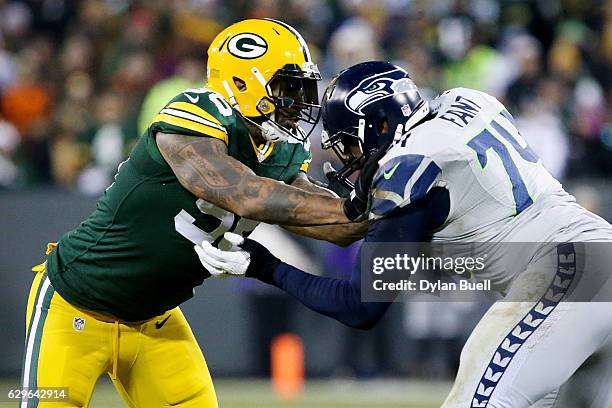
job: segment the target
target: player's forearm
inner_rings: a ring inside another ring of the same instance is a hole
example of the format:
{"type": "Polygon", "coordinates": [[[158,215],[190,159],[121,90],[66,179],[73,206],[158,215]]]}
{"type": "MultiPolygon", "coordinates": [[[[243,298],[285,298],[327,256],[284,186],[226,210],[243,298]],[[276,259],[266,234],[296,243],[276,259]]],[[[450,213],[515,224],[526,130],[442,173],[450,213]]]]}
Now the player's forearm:
{"type": "Polygon", "coordinates": [[[327,241],[342,246],[346,246],[357,241],[366,235],[368,226],[367,222],[363,222],[359,223],[343,224],[325,226],[302,227],[288,226],[283,226],[283,228],[295,233],[312,238],[327,241]]]}
{"type": "Polygon", "coordinates": [[[157,137],[157,144],[161,153],[176,175],[181,185],[198,197],[224,209],[246,218],[273,224],[304,226],[350,223],[344,213],[342,199],[311,193],[275,180],[256,176],[251,169],[228,155],[226,146],[222,141],[211,138],[172,135],[160,133],[157,137]]]}
{"type": "MultiPolygon", "coordinates": [[[[320,225],[308,227],[283,225],[282,227],[290,231],[301,235],[320,240],[324,240],[342,246],[346,246],[364,237],[367,231],[367,222],[358,223],[327,225],[320,225]]],[[[305,173],[300,172],[290,186],[296,187],[308,192],[336,198],[339,196],[332,191],[311,182],[305,173]]]]}
{"type": "Polygon", "coordinates": [[[247,218],[264,222],[292,226],[315,226],[333,224],[345,224],[350,222],[345,216],[342,205],[342,199],[309,192],[271,179],[263,178],[253,175],[242,180],[232,195],[236,197],[229,203],[235,203],[234,209],[230,211],[247,218]]]}

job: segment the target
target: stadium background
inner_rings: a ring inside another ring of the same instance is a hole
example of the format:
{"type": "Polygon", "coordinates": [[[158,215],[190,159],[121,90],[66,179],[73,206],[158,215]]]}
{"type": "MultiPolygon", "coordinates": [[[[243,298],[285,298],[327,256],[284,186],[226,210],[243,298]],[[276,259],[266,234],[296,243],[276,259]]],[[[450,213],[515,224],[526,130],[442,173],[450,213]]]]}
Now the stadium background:
{"type": "MultiPolygon", "coordinates": [[[[453,86],[472,87],[498,96],[516,117],[520,131],[547,166],[585,206],[612,221],[612,1],[576,0],[503,1],[483,0],[289,0],[178,0],[168,1],[90,0],[0,0],[0,309],[0,388],[15,387],[20,368],[23,342],[25,298],[32,276],[28,268],[40,260],[45,243],[55,240],[93,210],[96,198],[110,183],[118,163],[123,160],[155,111],[178,91],[205,83],[205,51],[215,34],[231,22],[250,17],[273,17],[291,24],[304,35],[323,74],[322,88],[338,70],[368,59],[389,59],[407,68],[427,98],[453,86]]],[[[309,311],[276,290],[250,281],[207,281],[184,307],[218,384],[221,407],[274,406],[279,403],[269,388],[269,339],[281,332],[297,333],[304,343],[307,381],[305,394],[289,406],[436,406],[443,398],[453,374],[461,345],[488,302],[443,304],[412,302],[395,304],[376,330],[359,333],[309,311]]],[[[256,234],[288,259],[310,271],[346,277],[355,247],[343,248],[292,236],[270,227],[256,234]]],[[[312,174],[320,178],[322,162],[332,158],[320,150],[318,132],[314,132],[312,174]]],[[[105,382],[95,396],[93,407],[112,406],[118,398],[105,382]]]]}

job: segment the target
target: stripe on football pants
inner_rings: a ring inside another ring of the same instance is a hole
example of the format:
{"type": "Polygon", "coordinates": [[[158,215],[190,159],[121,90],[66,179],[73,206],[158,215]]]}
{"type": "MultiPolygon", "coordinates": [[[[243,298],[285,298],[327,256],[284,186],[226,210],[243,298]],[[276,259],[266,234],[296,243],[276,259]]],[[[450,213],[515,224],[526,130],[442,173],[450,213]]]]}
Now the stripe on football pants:
{"type": "Polygon", "coordinates": [[[531,336],[553,312],[557,306],[564,298],[575,277],[576,269],[576,251],[573,243],[566,243],[557,245],[557,271],[551,283],[545,293],[540,299],[522,319],[519,323],[515,325],[503,339],[494,352],[477,386],[471,401],[470,408],[484,408],[488,407],[493,394],[509,366],[519,351],[531,336]]]}
{"type": "MultiPolygon", "coordinates": [[[[31,320],[30,327],[26,341],[26,345],[24,367],[22,387],[25,390],[31,389],[35,390],[37,386],[38,363],[40,350],[40,347],[44,326],[51,300],[55,291],[51,285],[49,280],[46,276],[40,286],[39,291],[35,300],[35,306],[31,320]]],[[[29,408],[38,406],[38,398],[22,400],[20,408],[29,408]]]]}
{"type": "Polygon", "coordinates": [[[26,325],[26,335],[24,343],[24,350],[22,362],[22,371],[21,384],[23,385],[25,381],[24,375],[26,370],[25,369],[25,365],[27,353],[26,354],[27,349],[29,333],[31,333],[32,325],[33,321],[34,321],[33,317],[35,313],[37,300],[38,300],[43,284],[45,280],[46,274],[43,274],[41,278],[38,282],[36,286],[36,293],[34,297],[33,304],[33,308],[30,315],[25,317],[27,318],[26,325]]]}

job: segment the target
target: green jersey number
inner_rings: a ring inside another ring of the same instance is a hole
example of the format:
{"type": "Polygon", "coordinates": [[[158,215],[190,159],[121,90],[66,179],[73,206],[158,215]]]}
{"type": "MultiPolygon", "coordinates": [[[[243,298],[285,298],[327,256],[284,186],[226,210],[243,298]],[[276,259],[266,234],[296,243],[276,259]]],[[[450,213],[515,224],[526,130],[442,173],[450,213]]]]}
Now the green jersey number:
{"type": "MultiPolygon", "coordinates": [[[[199,198],[196,202],[198,209],[203,213],[214,217],[220,221],[219,225],[212,231],[207,232],[194,225],[195,218],[185,210],[181,210],[175,217],[175,228],[177,232],[196,245],[200,245],[205,240],[209,242],[214,242],[226,232],[233,232],[237,234],[245,236],[251,233],[260,222],[238,217],[236,222],[236,215],[218,207],[199,198]]],[[[216,246],[223,250],[229,250],[231,245],[228,241],[222,238],[216,246]]]]}
{"type": "Polygon", "coordinates": [[[232,115],[233,113],[232,107],[227,103],[221,95],[214,92],[206,88],[193,88],[182,91],[186,98],[190,100],[191,103],[196,104],[198,103],[201,94],[207,94],[209,99],[216,107],[221,115],[228,117],[232,115]]]}

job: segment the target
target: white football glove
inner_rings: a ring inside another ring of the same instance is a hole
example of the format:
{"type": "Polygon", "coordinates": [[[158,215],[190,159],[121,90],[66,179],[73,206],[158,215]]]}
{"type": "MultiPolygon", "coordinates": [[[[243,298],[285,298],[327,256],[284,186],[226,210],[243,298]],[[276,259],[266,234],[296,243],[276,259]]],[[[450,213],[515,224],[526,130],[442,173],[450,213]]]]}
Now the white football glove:
{"type": "Polygon", "coordinates": [[[209,271],[212,276],[216,277],[245,276],[247,270],[251,261],[249,253],[238,246],[244,243],[244,238],[237,234],[226,232],[223,237],[231,244],[231,248],[225,251],[217,248],[207,241],[203,241],[201,245],[193,246],[203,266],[209,271]]]}

